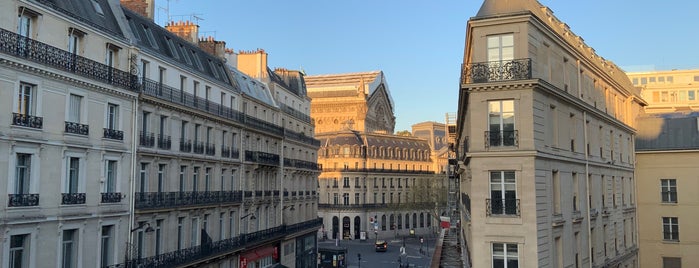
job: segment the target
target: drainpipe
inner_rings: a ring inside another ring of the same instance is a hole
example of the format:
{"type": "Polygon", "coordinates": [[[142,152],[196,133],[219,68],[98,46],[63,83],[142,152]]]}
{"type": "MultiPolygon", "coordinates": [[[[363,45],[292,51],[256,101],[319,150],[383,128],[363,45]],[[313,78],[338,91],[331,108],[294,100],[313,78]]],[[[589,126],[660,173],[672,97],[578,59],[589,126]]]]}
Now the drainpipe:
{"type": "Polygon", "coordinates": [[[588,240],[588,253],[589,267],[592,268],[593,265],[592,260],[592,243],[593,239],[591,236],[591,231],[592,225],[591,227],[590,210],[591,210],[590,205],[590,198],[589,200],[590,192],[590,188],[589,157],[588,135],[587,120],[587,116],[586,111],[583,111],[583,118],[585,149],[585,158],[586,188],[588,196],[588,202],[585,202],[587,207],[587,213],[588,235],[587,234],[588,240]]]}
{"type": "MultiPolygon", "coordinates": [[[[138,140],[137,119],[138,111],[139,107],[138,96],[133,100],[132,125],[132,141],[131,148],[132,152],[131,159],[131,172],[129,190],[130,197],[129,200],[130,204],[128,230],[133,230],[134,226],[135,214],[135,189],[137,153],[138,140]]],[[[128,244],[126,250],[125,256],[128,256],[128,252],[133,244],[133,239],[132,234],[130,231],[128,234],[128,244]]]]}

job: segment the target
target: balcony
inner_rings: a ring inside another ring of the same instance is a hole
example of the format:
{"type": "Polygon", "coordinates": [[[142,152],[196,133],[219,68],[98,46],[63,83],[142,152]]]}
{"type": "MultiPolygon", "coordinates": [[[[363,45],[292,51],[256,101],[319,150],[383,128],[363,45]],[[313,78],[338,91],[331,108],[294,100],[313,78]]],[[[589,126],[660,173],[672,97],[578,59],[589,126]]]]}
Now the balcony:
{"type": "Polygon", "coordinates": [[[493,132],[489,131],[485,131],[485,149],[492,147],[518,146],[518,130],[512,130],[510,131],[495,131],[493,132]]]}
{"type": "Polygon", "coordinates": [[[376,168],[328,168],[322,169],[322,165],[319,165],[323,172],[348,172],[371,173],[390,173],[413,174],[435,174],[435,171],[417,170],[392,169],[376,168]]]}
{"type": "Polygon", "coordinates": [[[242,201],[242,191],[210,191],[208,192],[145,192],[135,193],[135,208],[143,210],[154,209],[173,208],[190,206],[211,205],[215,205],[223,203],[236,203],[242,201]]]}
{"type": "Polygon", "coordinates": [[[245,161],[252,162],[265,165],[275,166],[279,166],[279,155],[275,154],[257,151],[247,151],[246,149],[245,154],[245,161]]]}
{"type": "Polygon", "coordinates": [[[179,149],[180,152],[186,152],[188,153],[192,151],[192,144],[190,140],[186,140],[186,141],[181,140],[180,142],[179,149]]]}
{"type": "Polygon", "coordinates": [[[107,139],[118,140],[122,140],[123,142],[124,135],[123,131],[114,129],[104,128],[104,130],[103,137],[107,139]]]}
{"type": "Polygon", "coordinates": [[[242,250],[245,248],[252,248],[276,240],[281,239],[290,234],[300,232],[310,232],[319,228],[322,224],[322,218],[315,219],[291,225],[283,225],[247,234],[241,234],[236,237],[205,243],[201,245],[140,259],[132,259],[124,263],[108,266],[110,268],[133,267],[151,267],[155,268],[164,267],[186,267],[193,266],[194,263],[242,250]]]}
{"type": "Polygon", "coordinates": [[[224,146],[222,146],[221,149],[221,157],[230,158],[231,154],[231,150],[230,147],[224,146]]]}
{"type": "Polygon", "coordinates": [[[159,135],[157,141],[157,145],[159,149],[168,150],[172,149],[171,148],[171,140],[170,136],[166,135],[159,135]]]}
{"type": "Polygon", "coordinates": [[[281,110],[286,113],[296,118],[297,119],[309,124],[311,123],[311,118],[310,116],[299,111],[290,106],[286,105],[283,103],[279,103],[281,110]]]}
{"type": "Polygon", "coordinates": [[[43,127],[43,118],[41,117],[30,115],[15,113],[13,113],[12,125],[31,128],[40,129],[43,127]]]}
{"type": "Polygon", "coordinates": [[[86,136],[89,135],[89,126],[85,124],[83,124],[65,121],[65,133],[69,133],[73,134],[82,135],[86,136]]]}
{"type": "Polygon", "coordinates": [[[9,194],[8,197],[8,207],[21,207],[38,206],[39,204],[39,194],[9,194]]]}
{"type": "Polygon", "coordinates": [[[505,81],[524,80],[533,78],[532,77],[531,59],[528,58],[524,59],[518,59],[507,61],[501,61],[481,62],[462,65],[461,84],[482,83],[505,81]]]}
{"type": "Polygon", "coordinates": [[[145,147],[152,148],[155,144],[155,134],[153,133],[142,131],[141,130],[139,137],[139,145],[145,147]]]}
{"type": "Polygon", "coordinates": [[[298,141],[317,147],[320,146],[320,141],[312,137],[308,136],[307,136],[302,132],[298,132],[287,129],[284,129],[284,137],[298,141]]]}
{"type": "Polygon", "coordinates": [[[106,193],[101,193],[101,203],[120,203],[122,198],[122,194],[117,192],[108,192],[106,193]]]}
{"type": "Polygon", "coordinates": [[[302,169],[306,169],[316,171],[320,171],[321,167],[318,163],[307,161],[294,159],[284,158],[284,163],[285,167],[292,167],[302,169]]]}
{"type": "Polygon", "coordinates": [[[25,37],[13,32],[0,28],[0,52],[21,58],[63,71],[73,73],[80,76],[110,84],[128,90],[137,91],[133,83],[136,77],[128,72],[119,70],[104,64],[86,58],[35,40],[25,37]]]}
{"type": "Polygon", "coordinates": [[[193,145],[193,153],[198,154],[204,154],[205,150],[205,146],[203,142],[199,142],[195,141],[193,145]]]}
{"type": "Polygon", "coordinates": [[[210,156],[214,156],[216,151],[215,149],[215,145],[214,144],[206,143],[205,148],[205,154],[210,156]]]}
{"type": "Polygon", "coordinates": [[[62,193],[61,205],[70,205],[85,204],[86,200],[86,194],[84,193],[62,193]]]}
{"type": "Polygon", "coordinates": [[[520,216],[520,199],[486,199],[486,216],[520,216]]]}

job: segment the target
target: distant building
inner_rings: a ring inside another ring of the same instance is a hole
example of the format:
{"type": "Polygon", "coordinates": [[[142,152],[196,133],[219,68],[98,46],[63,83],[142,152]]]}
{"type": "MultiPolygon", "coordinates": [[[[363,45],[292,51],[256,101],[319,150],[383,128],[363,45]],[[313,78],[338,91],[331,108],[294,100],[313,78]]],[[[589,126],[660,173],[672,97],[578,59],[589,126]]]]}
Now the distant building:
{"type": "Polygon", "coordinates": [[[459,100],[457,140],[456,145],[462,193],[462,232],[473,267],[638,267],[634,162],[633,144],[637,117],[645,103],[626,75],[617,66],[601,57],[565,24],[556,18],[551,10],[534,0],[485,0],[477,14],[468,21],[459,100]]]}
{"type": "Polygon", "coordinates": [[[432,169],[441,174],[445,172],[448,158],[448,138],[446,132],[446,128],[444,123],[430,122],[421,122],[411,126],[413,136],[427,140],[432,153],[431,158],[434,165],[432,169]]]}
{"type": "Polygon", "coordinates": [[[696,164],[699,160],[699,113],[689,114],[657,114],[639,118],[638,123],[638,134],[635,145],[637,166],[636,173],[638,206],[639,256],[640,267],[693,267],[699,263],[699,257],[694,253],[699,252],[699,231],[693,227],[699,219],[699,197],[696,191],[699,187],[699,182],[696,178],[699,172],[699,168],[696,164]]]}
{"type": "Polygon", "coordinates": [[[648,102],[648,106],[644,109],[647,114],[661,113],[690,112],[699,111],[699,70],[670,70],[666,71],[656,71],[627,73],[634,86],[642,87],[642,97],[648,102]]]}
{"type": "Polygon", "coordinates": [[[371,239],[406,236],[411,234],[411,230],[416,234],[425,234],[437,228],[437,221],[445,202],[445,176],[436,172],[429,140],[420,138],[393,134],[395,120],[393,103],[383,73],[377,72],[307,76],[306,80],[311,103],[311,115],[316,125],[316,136],[321,142],[317,163],[322,164],[322,172],[319,177],[319,216],[323,218],[324,228],[321,234],[322,238],[356,239],[371,239]]]}

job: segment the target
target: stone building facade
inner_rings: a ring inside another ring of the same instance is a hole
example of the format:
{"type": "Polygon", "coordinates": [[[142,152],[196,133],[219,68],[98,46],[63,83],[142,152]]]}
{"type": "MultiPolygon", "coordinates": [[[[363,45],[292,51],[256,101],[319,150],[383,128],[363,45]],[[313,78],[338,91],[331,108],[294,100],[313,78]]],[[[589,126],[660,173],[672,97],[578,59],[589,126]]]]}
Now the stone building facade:
{"type": "Polygon", "coordinates": [[[669,70],[665,71],[631,72],[627,74],[634,86],[641,87],[642,97],[649,103],[644,109],[644,113],[648,114],[667,113],[681,113],[694,112],[699,110],[699,70],[669,70]]]}
{"type": "Polygon", "coordinates": [[[638,247],[633,144],[636,124],[635,120],[645,102],[622,70],[598,55],[577,36],[546,7],[534,0],[518,1],[485,0],[478,13],[468,21],[459,102],[457,141],[456,145],[462,193],[462,230],[467,252],[474,267],[607,267],[617,265],[624,267],[638,267],[638,247]]]}

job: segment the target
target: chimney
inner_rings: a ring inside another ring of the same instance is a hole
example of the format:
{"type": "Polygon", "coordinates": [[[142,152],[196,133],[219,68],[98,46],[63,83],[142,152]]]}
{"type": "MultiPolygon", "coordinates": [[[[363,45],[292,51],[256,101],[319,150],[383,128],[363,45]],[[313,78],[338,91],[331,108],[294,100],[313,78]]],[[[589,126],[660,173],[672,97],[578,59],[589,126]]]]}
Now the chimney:
{"type": "Polygon", "coordinates": [[[212,37],[210,36],[206,38],[200,38],[198,44],[200,48],[208,53],[220,58],[226,58],[225,54],[226,50],[225,45],[226,43],[223,41],[217,41],[212,37]]]}
{"type": "Polygon", "coordinates": [[[233,49],[225,49],[224,53],[224,57],[226,60],[227,64],[229,64],[237,68],[238,62],[237,58],[238,54],[235,53],[233,49]]]}
{"type": "Polygon", "coordinates": [[[144,17],[149,18],[152,22],[154,19],[154,0],[120,0],[121,5],[126,8],[144,17]]]}
{"type": "Polygon", "coordinates": [[[174,22],[174,21],[168,23],[165,27],[165,29],[186,40],[194,44],[198,44],[198,30],[199,26],[189,21],[182,21],[174,22]]]}
{"type": "Polygon", "coordinates": [[[240,51],[237,59],[238,65],[237,63],[238,70],[254,78],[262,78],[267,77],[267,53],[262,49],[258,49],[255,51],[240,51]]]}

